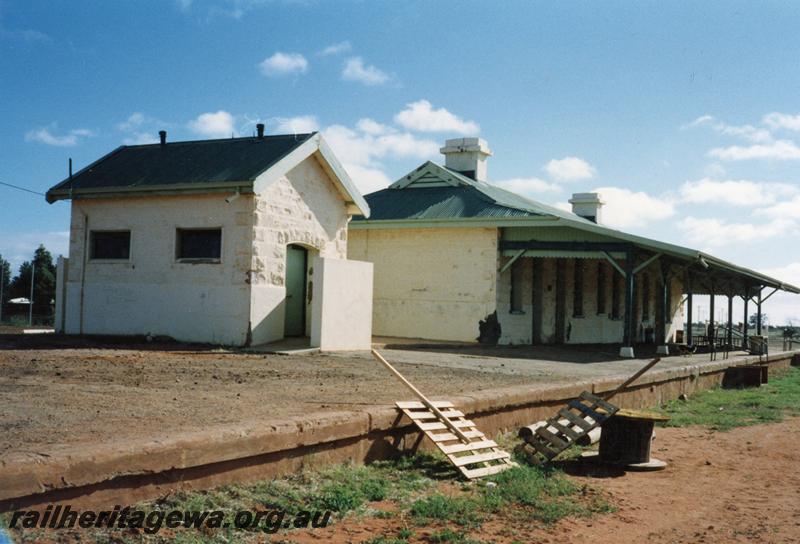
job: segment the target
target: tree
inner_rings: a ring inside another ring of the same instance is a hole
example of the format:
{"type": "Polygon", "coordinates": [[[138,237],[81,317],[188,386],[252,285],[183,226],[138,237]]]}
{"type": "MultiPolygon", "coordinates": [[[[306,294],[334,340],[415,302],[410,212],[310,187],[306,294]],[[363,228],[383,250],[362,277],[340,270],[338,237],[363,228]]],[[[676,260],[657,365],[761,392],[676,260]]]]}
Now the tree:
{"type": "MultiPolygon", "coordinates": [[[[756,328],[757,326],[757,313],[752,313],[754,314],[751,314],[748,320],[748,324],[749,328],[756,328]]],[[[766,313],[762,313],[762,325],[766,324],[768,320],[767,314],[766,313]]]]}
{"type": "Polygon", "coordinates": [[[10,297],[10,291],[9,291],[12,278],[10,264],[0,253],[0,274],[1,280],[0,284],[2,287],[2,299],[0,303],[7,301],[10,297]]]}
{"type": "Polygon", "coordinates": [[[33,261],[26,261],[21,264],[17,275],[13,280],[10,287],[10,291],[13,298],[23,297],[30,298],[31,280],[31,271],[35,270],[34,278],[33,313],[38,316],[51,316],[53,304],[55,297],[56,272],[51,253],[41,244],[36,250],[33,261]]]}

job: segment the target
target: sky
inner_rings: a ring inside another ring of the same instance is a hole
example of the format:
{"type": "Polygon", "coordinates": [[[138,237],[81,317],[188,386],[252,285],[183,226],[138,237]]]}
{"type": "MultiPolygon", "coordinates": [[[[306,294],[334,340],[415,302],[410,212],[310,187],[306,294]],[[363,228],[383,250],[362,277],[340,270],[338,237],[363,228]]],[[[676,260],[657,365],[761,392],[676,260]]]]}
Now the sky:
{"type": "MultiPolygon", "coordinates": [[[[256,122],[264,122],[269,133],[321,131],[363,194],[380,189],[427,160],[443,161],[438,149],[448,137],[481,136],[494,152],[489,162],[490,181],[544,203],[564,206],[573,192],[599,191],[606,202],[603,221],[611,227],[702,250],[800,286],[800,4],[785,2],[472,2],[378,2],[250,0],[172,0],[125,2],[0,2],[0,181],[43,192],[66,177],[69,157],[78,170],[120,145],[155,142],[163,128],[171,141],[253,134],[256,122]]],[[[42,242],[55,254],[68,254],[69,202],[46,203],[43,197],[0,185],[0,252],[16,269],[42,242]]],[[[800,321],[800,297],[776,294],[764,307],[772,322],[800,321]]]]}

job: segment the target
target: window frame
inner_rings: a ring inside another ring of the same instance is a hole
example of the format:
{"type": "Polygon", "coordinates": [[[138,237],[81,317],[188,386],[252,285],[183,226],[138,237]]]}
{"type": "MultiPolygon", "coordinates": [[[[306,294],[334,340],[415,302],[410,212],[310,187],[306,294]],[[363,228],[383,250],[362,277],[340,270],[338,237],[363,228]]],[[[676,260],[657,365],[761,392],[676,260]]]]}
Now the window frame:
{"type": "Polygon", "coordinates": [[[133,238],[131,229],[90,229],[88,239],[88,261],[92,263],[126,263],[131,261],[133,238]],[[121,234],[127,232],[128,240],[127,257],[95,257],[95,234],[121,234]]]}
{"type": "Polygon", "coordinates": [[[222,264],[223,260],[222,257],[224,253],[224,230],[222,226],[205,226],[201,227],[176,227],[174,241],[174,257],[176,263],[203,264],[222,264]],[[219,236],[220,240],[219,247],[219,257],[181,257],[180,252],[182,248],[181,243],[181,234],[184,232],[196,232],[199,231],[219,231],[219,236]]]}

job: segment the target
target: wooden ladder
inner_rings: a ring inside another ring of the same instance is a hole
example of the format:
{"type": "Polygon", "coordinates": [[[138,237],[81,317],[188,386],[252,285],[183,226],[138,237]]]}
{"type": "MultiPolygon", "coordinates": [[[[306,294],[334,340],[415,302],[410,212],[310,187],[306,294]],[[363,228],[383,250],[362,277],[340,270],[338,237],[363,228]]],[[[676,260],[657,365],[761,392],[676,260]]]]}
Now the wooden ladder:
{"type": "Polygon", "coordinates": [[[517,465],[512,461],[509,453],[499,448],[495,441],[489,439],[460,411],[456,410],[450,401],[429,401],[440,415],[436,414],[420,401],[396,402],[397,408],[401,410],[437,447],[466,478],[473,479],[495,474],[517,465]],[[468,442],[448,430],[454,427],[459,430],[468,442]]]}
{"type": "Polygon", "coordinates": [[[558,414],[539,426],[525,427],[521,429],[520,436],[548,461],[554,458],[559,454],[589,434],[589,432],[603,424],[606,420],[617,412],[619,408],[591,393],[585,391],[580,394],[578,398],[570,401],[565,408],[559,410],[558,414]]]}

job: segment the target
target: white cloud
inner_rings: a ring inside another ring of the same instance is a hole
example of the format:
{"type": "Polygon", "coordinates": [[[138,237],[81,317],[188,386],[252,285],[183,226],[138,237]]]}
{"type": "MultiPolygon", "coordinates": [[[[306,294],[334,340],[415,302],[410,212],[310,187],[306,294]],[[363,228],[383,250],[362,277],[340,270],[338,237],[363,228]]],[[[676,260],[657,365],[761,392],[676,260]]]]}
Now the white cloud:
{"type": "Polygon", "coordinates": [[[429,101],[423,99],[407,104],[406,108],[394,116],[395,122],[407,129],[422,132],[449,132],[466,135],[477,134],[481,128],[473,121],[466,121],[442,107],[435,110],[429,101]]]}
{"type": "Polygon", "coordinates": [[[349,41],[343,41],[329,45],[322,50],[319,54],[322,56],[328,56],[337,55],[349,52],[353,49],[349,41]]]}
{"type": "Polygon", "coordinates": [[[356,125],[359,130],[371,135],[378,135],[395,132],[395,129],[387,125],[380,123],[369,118],[363,118],[358,121],[356,125]]]}
{"type": "Polygon", "coordinates": [[[380,85],[386,83],[389,79],[389,75],[372,65],[365,65],[361,57],[350,57],[345,63],[342,73],[342,78],[346,80],[355,81],[368,86],[380,85]]]}
{"type": "Polygon", "coordinates": [[[312,115],[306,115],[287,118],[279,118],[276,130],[277,133],[290,133],[292,134],[313,132],[319,130],[319,126],[316,117],[312,115]]]}
{"type": "Polygon", "coordinates": [[[693,203],[723,203],[738,206],[749,206],[753,207],[760,206],[774,202],[776,198],[788,196],[798,193],[798,188],[790,184],[757,182],[746,180],[716,180],[708,178],[704,178],[696,181],[688,181],[682,184],[679,190],[680,197],[683,201],[693,203]]]}
{"type": "Polygon", "coordinates": [[[263,74],[269,76],[279,76],[304,73],[308,71],[309,64],[307,60],[302,54],[296,53],[291,53],[277,52],[263,61],[259,65],[263,74]]]}
{"type": "Polygon", "coordinates": [[[680,128],[684,129],[693,128],[701,126],[709,126],[718,133],[729,136],[739,137],[755,143],[764,143],[772,141],[772,136],[769,130],[753,126],[749,124],[741,125],[731,125],[717,120],[713,117],[709,115],[703,115],[680,128]]]}
{"type": "Polygon", "coordinates": [[[800,148],[793,141],[785,140],[779,140],[766,144],[757,144],[749,146],[739,146],[721,147],[715,148],[709,151],[708,155],[722,160],[729,160],[733,161],[759,159],[790,160],[796,160],[800,159],[800,148]]]}
{"type": "Polygon", "coordinates": [[[562,159],[554,159],[550,161],[544,166],[544,170],[553,178],[558,181],[570,181],[588,179],[593,178],[596,172],[595,168],[586,161],[577,157],[569,156],[562,159]]]}
{"type": "Polygon", "coordinates": [[[562,191],[562,187],[557,184],[548,182],[538,178],[533,177],[531,178],[515,178],[491,182],[492,184],[521,195],[536,199],[540,199],[543,193],[558,193],[562,191]]]}
{"type": "Polygon", "coordinates": [[[53,146],[64,147],[70,147],[78,145],[83,139],[93,136],[93,132],[87,129],[80,128],[71,130],[64,134],[59,135],[54,133],[57,125],[53,124],[50,126],[32,130],[27,132],[25,136],[25,140],[38,142],[53,146]]]}
{"type": "Polygon", "coordinates": [[[167,128],[169,124],[152,117],[141,112],[134,112],[124,121],[117,124],[117,129],[127,135],[123,140],[123,144],[128,145],[135,145],[150,144],[158,142],[158,130],[167,128]]]}
{"type": "Polygon", "coordinates": [[[643,192],[636,192],[628,189],[616,187],[599,187],[591,190],[600,194],[602,200],[606,203],[602,211],[602,224],[615,228],[640,227],[656,221],[665,219],[675,214],[674,204],[666,198],[653,197],[643,192]]]}
{"type": "Polygon", "coordinates": [[[761,222],[757,224],[749,223],[736,223],[714,218],[697,218],[690,216],[680,221],[678,225],[690,242],[703,248],[714,248],[722,246],[771,238],[786,232],[794,226],[794,221],[788,218],[778,217],[766,222],[761,222]]]}
{"type": "Polygon", "coordinates": [[[761,119],[763,123],[773,129],[785,129],[795,131],[800,131],[800,115],[793,115],[776,112],[773,112],[766,115],[761,119]]]}
{"type": "Polygon", "coordinates": [[[228,137],[236,133],[234,125],[234,118],[229,112],[222,110],[218,110],[220,111],[203,113],[193,120],[188,123],[188,128],[199,135],[210,137],[228,137]]]}
{"type": "Polygon", "coordinates": [[[779,217],[800,219],[800,195],[797,195],[790,199],[783,199],[779,202],[770,206],[757,209],[754,211],[754,215],[762,217],[779,217]]]}
{"type": "Polygon", "coordinates": [[[382,131],[378,130],[375,125],[381,125],[373,121],[366,122],[362,119],[355,129],[340,125],[332,125],[323,129],[322,134],[361,191],[366,193],[383,188],[391,182],[383,170],[384,166],[382,162],[385,159],[413,158],[419,160],[434,158],[438,153],[438,144],[430,140],[418,138],[412,134],[398,131],[389,127],[382,131]]]}

